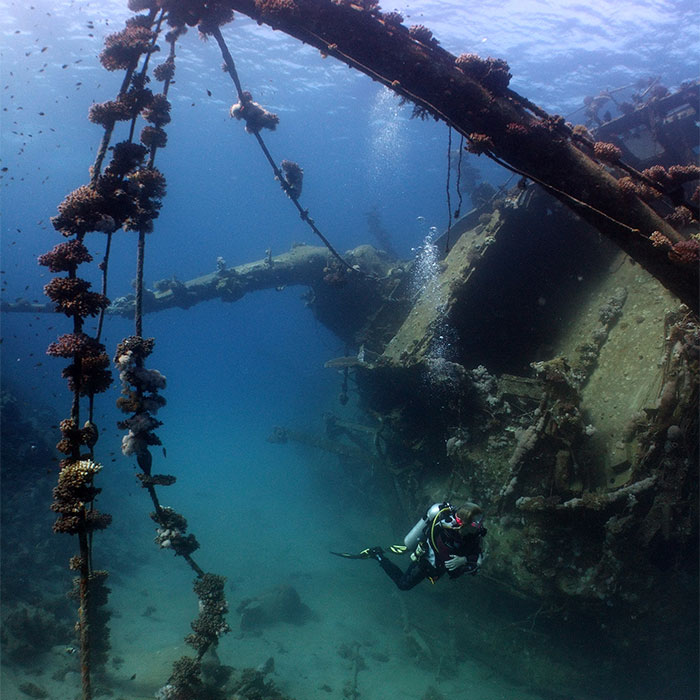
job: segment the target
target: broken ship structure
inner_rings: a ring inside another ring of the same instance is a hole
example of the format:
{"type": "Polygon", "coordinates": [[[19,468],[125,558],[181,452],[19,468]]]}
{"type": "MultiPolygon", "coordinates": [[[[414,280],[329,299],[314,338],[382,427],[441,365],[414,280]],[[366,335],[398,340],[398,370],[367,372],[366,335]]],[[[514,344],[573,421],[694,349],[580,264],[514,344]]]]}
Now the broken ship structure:
{"type": "MultiPolygon", "coordinates": [[[[462,642],[527,683],[560,696],[577,697],[581,683],[604,694],[623,665],[645,691],[684,683],[697,661],[698,421],[698,317],[653,277],[554,198],[535,186],[519,186],[457,222],[451,229],[449,251],[444,238],[434,242],[435,274],[416,291],[414,261],[398,261],[368,245],[344,254],[353,271],[341,268],[324,247],[297,246],[287,253],[230,269],[220,258],[215,272],[187,282],[166,279],[145,295],[145,310],[190,306],[215,296],[231,302],[256,289],[304,285],[304,303],[353,351],[325,363],[342,377],[341,406],[355,390],[363,421],[327,414],[323,434],[311,435],[288,425],[272,429],[271,442],[297,442],[338,456],[343,478],[363,492],[379,493],[400,529],[432,502],[474,500],[484,504],[489,520],[488,556],[481,575],[472,583],[486,607],[469,610],[469,635],[462,642]],[[525,625],[498,624],[503,597],[522,607],[525,625]],[[662,662],[671,646],[675,663],[662,662]],[[533,633],[535,619],[546,634],[533,633]]],[[[122,297],[111,311],[129,314],[134,300],[122,297]]]]}

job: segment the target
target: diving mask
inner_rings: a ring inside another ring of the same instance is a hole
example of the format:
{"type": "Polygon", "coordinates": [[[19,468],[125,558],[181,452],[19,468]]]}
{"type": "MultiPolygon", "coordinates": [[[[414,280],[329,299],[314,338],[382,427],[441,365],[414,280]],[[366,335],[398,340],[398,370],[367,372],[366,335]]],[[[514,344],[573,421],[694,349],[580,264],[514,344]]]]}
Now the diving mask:
{"type": "Polygon", "coordinates": [[[469,524],[473,531],[470,532],[470,534],[485,534],[486,530],[483,525],[484,515],[483,513],[474,517],[469,524]]]}
{"type": "Polygon", "coordinates": [[[453,511],[449,511],[442,519],[440,523],[443,528],[458,530],[465,524],[463,520],[457,516],[457,514],[453,511]]]}

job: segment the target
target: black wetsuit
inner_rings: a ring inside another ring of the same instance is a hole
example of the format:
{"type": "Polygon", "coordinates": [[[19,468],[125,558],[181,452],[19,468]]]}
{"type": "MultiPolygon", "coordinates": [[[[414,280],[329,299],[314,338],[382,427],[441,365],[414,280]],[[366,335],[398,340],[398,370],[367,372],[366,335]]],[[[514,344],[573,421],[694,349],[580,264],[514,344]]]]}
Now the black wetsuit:
{"type": "Polygon", "coordinates": [[[398,566],[383,556],[379,560],[379,564],[400,590],[409,590],[428,577],[433,583],[447,571],[449,578],[457,578],[465,573],[476,574],[478,569],[478,561],[481,550],[481,537],[486,534],[485,528],[481,528],[475,534],[462,537],[456,532],[436,527],[435,538],[436,549],[425,533],[423,541],[428,538],[428,546],[435,555],[435,565],[431,564],[427,552],[417,561],[412,561],[404,573],[398,566]],[[451,571],[446,569],[445,563],[452,555],[467,557],[467,564],[451,571]]]}

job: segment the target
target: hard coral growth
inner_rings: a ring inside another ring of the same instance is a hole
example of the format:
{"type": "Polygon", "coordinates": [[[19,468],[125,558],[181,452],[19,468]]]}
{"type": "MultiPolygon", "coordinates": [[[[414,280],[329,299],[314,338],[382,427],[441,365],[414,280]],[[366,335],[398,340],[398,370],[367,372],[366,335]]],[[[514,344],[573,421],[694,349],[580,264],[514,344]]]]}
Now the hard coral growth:
{"type": "Polygon", "coordinates": [[[91,231],[99,230],[105,219],[104,211],[105,200],[95,189],[87,185],[82,185],[68,195],[58,206],[59,214],[51,219],[54,228],[66,236],[75,235],[81,235],[91,231]]]}
{"type": "Polygon", "coordinates": [[[167,133],[160,128],[151,126],[145,126],[140,133],[140,141],[148,148],[162,148],[166,146],[167,142],[167,133]]]}
{"type": "Polygon", "coordinates": [[[143,79],[139,76],[134,76],[131,86],[128,91],[119,95],[117,99],[93,104],[89,110],[88,117],[91,122],[96,123],[108,128],[118,121],[127,121],[132,119],[153,100],[153,92],[145,87],[143,79]]]}
{"type": "Polygon", "coordinates": [[[79,488],[91,482],[95,475],[102,469],[102,465],[88,458],[71,462],[63,467],[59,474],[58,485],[73,488],[79,488]]]}
{"type": "Polygon", "coordinates": [[[153,73],[155,79],[162,82],[171,81],[174,76],[175,70],[175,63],[172,57],[168,57],[163,63],[155,67],[153,73]]]}
{"type": "Polygon", "coordinates": [[[670,185],[671,179],[668,173],[664,167],[660,165],[656,165],[642,171],[643,176],[660,184],[665,185],[670,185]]]}
{"type": "Polygon", "coordinates": [[[132,353],[137,359],[142,360],[149,356],[153,351],[155,343],[155,338],[143,338],[139,336],[129,336],[120,342],[117,346],[115,357],[115,363],[117,357],[126,353],[132,353]]]}
{"type": "Polygon", "coordinates": [[[688,165],[675,165],[668,168],[668,174],[672,181],[678,184],[700,178],[700,166],[693,164],[688,165]]]}
{"type": "Polygon", "coordinates": [[[99,59],[103,66],[108,70],[112,71],[131,68],[135,65],[141,55],[158,49],[150,45],[155,35],[151,30],[133,21],[124,29],[106,37],[104,50],[100,54],[99,59]]]}
{"type": "Polygon", "coordinates": [[[166,180],[162,173],[156,168],[142,168],[129,175],[127,179],[130,185],[135,186],[138,191],[139,198],[159,199],[165,196],[166,190],[166,180]]]}
{"type": "Polygon", "coordinates": [[[109,100],[102,103],[95,103],[89,108],[88,119],[93,123],[98,124],[104,127],[111,127],[116,121],[127,121],[133,118],[133,110],[131,105],[125,101],[119,100],[109,100]]]}
{"type": "Polygon", "coordinates": [[[243,120],[247,123],[245,128],[248,133],[259,133],[261,129],[265,128],[270,130],[274,130],[279,122],[279,116],[266,110],[260,105],[252,100],[252,94],[246,90],[242,94],[242,100],[234,105],[230,108],[230,116],[239,120],[243,120]]]}
{"type": "Polygon", "coordinates": [[[227,0],[157,0],[157,6],[167,10],[167,21],[169,26],[178,28],[191,27],[197,26],[200,32],[205,35],[214,32],[216,28],[233,20],[234,15],[227,0]]]}
{"type": "Polygon", "coordinates": [[[228,611],[228,605],[224,595],[225,577],[209,573],[205,574],[194,581],[194,590],[199,600],[199,606],[200,612],[198,616],[191,624],[194,633],[186,636],[186,642],[192,646],[201,654],[211,645],[217,645],[220,637],[231,630],[224,617],[228,611]]]}
{"type": "Polygon", "coordinates": [[[382,18],[386,24],[396,27],[401,26],[405,18],[398,12],[394,11],[383,13],[382,18]]]}
{"type": "Polygon", "coordinates": [[[159,371],[144,367],[144,360],[153,351],[154,339],[145,339],[138,336],[130,336],[119,343],[114,359],[122,385],[122,395],[117,401],[117,405],[124,413],[134,413],[131,417],[119,423],[119,427],[129,431],[122,437],[122,451],[124,455],[136,455],[139,460],[139,464],[147,474],[150,470],[150,455],[148,447],[162,443],[153,430],[162,424],[152,414],[165,404],[165,399],[157,392],[165,387],[166,379],[159,371]]]}
{"type": "Polygon", "coordinates": [[[234,12],[230,7],[226,0],[208,0],[203,6],[199,21],[197,27],[200,33],[205,36],[213,33],[221,26],[234,20],[234,12]]]}
{"type": "Polygon", "coordinates": [[[73,363],[62,369],[62,377],[68,380],[68,386],[71,391],[78,391],[81,396],[90,396],[107,391],[113,380],[109,367],[109,357],[106,352],[97,355],[82,358],[79,365],[73,363]]]}
{"type": "Polygon", "coordinates": [[[528,128],[524,125],[517,122],[511,122],[506,125],[506,134],[511,137],[519,138],[526,137],[530,132],[528,128]]]}
{"type": "Polygon", "coordinates": [[[157,218],[162,204],[160,200],[165,195],[166,187],[165,178],[160,171],[155,168],[142,168],[127,176],[130,191],[134,196],[135,207],[123,224],[126,230],[142,231],[149,232],[153,230],[153,219],[157,218]]]}
{"type": "Polygon", "coordinates": [[[409,29],[409,35],[415,40],[425,44],[438,43],[433,37],[432,31],[423,25],[412,25],[409,29]]]}
{"type": "Polygon", "coordinates": [[[113,153],[111,161],[105,172],[110,175],[123,176],[139,167],[147,154],[147,150],[143,145],[125,141],[116,143],[112,150],[113,153]]]}
{"type": "Polygon", "coordinates": [[[618,147],[611,143],[601,142],[596,142],[594,145],[594,154],[598,159],[607,163],[613,164],[619,161],[622,155],[621,151],[618,147]]]}
{"type": "Polygon", "coordinates": [[[284,174],[288,187],[285,192],[293,199],[297,199],[301,196],[303,181],[303,169],[295,162],[287,160],[283,160],[281,163],[281,168],[284,174]]]}
{"type": "Polygon", "coordinates": [[[72,358],[84,358],[90,356],[96,356],[105,352],[105,347],[94,338],[83,333],[76,334],[65,334],[59,337],[57,341],[49,345],[47,349],[47,354],[55,357],[72,358]]]}
{"type": "Polygon", "coordinates": [[[647,202],[652,201],[661,197],[661,193],[652,187],[641,182],[637,182],[627,175],[626,177],[619,178],[617,182],[621,192],[627,197],[631,197],[635,196],[647,202]]]}
{"type": "Polygon", "coordinates": [[[109,514],[103,513],[94,508],[86,511],[85,524],[86,532],[91,532],[98,530],[106,529],[112,522],[112,516],[109,514]]]}
{"type": "Polygon", "coordinates": [[[672,213],[665,217],[666,221],[676,228],[681,229],[692,223],[693,219],[693,214],[690,209],[684,206],[677,206],[672,213]]]}
{"type": "Polygon", "coordinates": [[[152,486],[168,486],[174,484],[176,481],[176,477],[172,475],[160,474],[147,475],[140,472],[137,476],[142,486],[145,488],[152,486]]]}
{"type": "Polygon", "coordinates": [[[495,146],[491,137],[481,133],[471,133],[468,138],[468,144],[465,148],[470,152],[477,155],[493,151],[495,146]]]}
{"type": "Polygon", "coordinates": [[[155,94],[149,104],[144,107],[141,111],[143,118],[152,123],[157,127],[162,127],[171,121],[170,113],[171,105],[165,94],[155,94]]]}
{"type": "Polygon", "coordinates": [[[455,65],[463,71],[467,76],[480,83],[491,90],[503,90],[508,86],[511,76],[508,65],[504,60],[491,58],[485,59],[480,58],[477,54],[471,53],[466,53],[459,56],[455,59],[455,65]]]}
{"type": "Polygon", "coordinates": [[[691,239],[686,241],[682,241],[674,244],[668,255],[669,259],[675,263],[686,266],[697,266],[700,261],[700,242],[696,239],[691,239]]]}
{"type": "Polygon", "coordinates": [[[80,240],[76,239],[56,245],[52,250],[38,257],[38,263],[43,266],[47,266],[51,272],[74,272],[78,265],[87,262],[91,262],[93,258],[89,253],[85,245],[80,240]]]}
{"type": "Polygon", "coordinates": [[[44,288],[44,292],[50,299],[56,303],[56,310],[64,313],[68,316],[78,316],[82,317],[95,316],[109,305],[109,300],[102,294],[88,291],[92,284],[81,278],[57,277],[50,281],[44,288]]]}
{"type": "Polygon", "coordinates": [[[171,676],[169,684],[156,693],[156,698],[162,698],[170,700],[193,700],[200,697],[204,687],[201,678],[201,663],[197,660],[187,656],[183,656],[173,664],[173,672],[171,676]],[[157,694],[170,687],[171,692],[161,695],[157,694]]]}
{"type": "Polygon", "coordinates": [[[82,442],[81,437],[81,432],[76,423],[72,418],[62,420],[59,425],[60,430],[63,438],[56,444],[56,449],[67,455],[79,448],[82,442]]]}
{"type": "Polygon", "coordinates": [[[298,11],[296,3],[292,0],[255,0],[255,6],[261,15],[270,17],[284,13],[285,14],[292,14],[298,11]]]}
{"type": "Polygon", "coordinates": [[[160,508],[158,513],[151,513],[151,518],[159,524],[156,537],[154,541],[162,548],[172,548],[178,556],[188,556],[199,548],[199,544],[196,538],[193,534],[185,534],[187,529],[187,520],[173,509],[166,506],[160,508]]]}
{"type": "Polygon", "coordinates": [[[55,532],[63,532],[69,534],[75,534],[84,529],[101,529],[108,526],[112,516],[97,513],[89,518],[84,511],[85,503],[93,501],[99,490],[92,483],[95,475],[102,469],[101,465],[89,459],[66,460],[59,473],[58,484],[53,491],[54,500],[50,509],[60,514],[53,528],[55,532]]]}

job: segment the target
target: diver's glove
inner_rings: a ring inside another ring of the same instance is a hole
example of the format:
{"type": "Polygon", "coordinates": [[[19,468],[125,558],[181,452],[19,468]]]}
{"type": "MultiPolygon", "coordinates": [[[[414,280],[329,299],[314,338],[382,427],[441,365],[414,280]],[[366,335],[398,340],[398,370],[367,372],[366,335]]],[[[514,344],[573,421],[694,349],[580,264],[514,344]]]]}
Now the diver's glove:
{"type": "Polygon", "coordinates": [[[452,555],[449,559],[445,561],[445,566],[448,571],[454,571],[468,563],[468,557],[452,555]]]}
{"type": "Polygon", "coordinates": [[[384,553],[382,547],[376,546],[367,550],[370,557],[375,559],[381,563],[384,559],[384,553]]]}
{"type": "Polygon", "coordinates": [[[415,562],[419,561],[426,553],[425,543],[419,541],[414,551],[411,555],[411,561],[415,562]]]}

